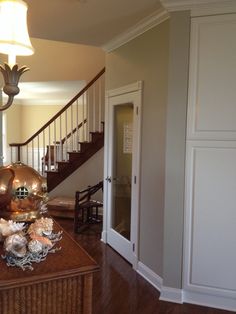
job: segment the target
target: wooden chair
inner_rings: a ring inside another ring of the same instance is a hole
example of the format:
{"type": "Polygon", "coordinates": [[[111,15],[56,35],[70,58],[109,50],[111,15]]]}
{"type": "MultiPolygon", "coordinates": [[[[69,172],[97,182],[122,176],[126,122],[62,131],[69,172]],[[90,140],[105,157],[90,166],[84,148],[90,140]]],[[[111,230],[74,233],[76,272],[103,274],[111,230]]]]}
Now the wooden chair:
{"type": "Polygon", "coordinates": [[[88,186],[88,188],[84,190],[80,191],[76,191],[75,196],[75,200],[74,223],[74,232],[78,233],[85,229],[89,224],[94,223],[98,223],[102,221],[99,217],[99,213],[98,212],[99,208],[103,207],[103,203],[99,201],[95,200],[91,198],[94,194],[100,190],[100,189],[103,190],[103,181],[100,181],[99,183],[93,186],[88,186]]]}

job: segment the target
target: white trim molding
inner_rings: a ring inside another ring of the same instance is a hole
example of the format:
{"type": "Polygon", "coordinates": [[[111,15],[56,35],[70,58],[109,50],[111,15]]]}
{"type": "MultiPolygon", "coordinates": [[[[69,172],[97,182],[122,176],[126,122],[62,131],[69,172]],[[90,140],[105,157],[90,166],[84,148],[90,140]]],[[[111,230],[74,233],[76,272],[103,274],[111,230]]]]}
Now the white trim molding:
{"type": "Polygon", "coordinates": [[[103,46],[102,45],[102,49],[106,52],[110,52],[116,49],[132,40],[152,28],[156,26],[164,21],[169,18],[169,15],[167,11],[163,9],[156,11],[150,15],[143,19],[123,33],[117,36],[103,46]]]}
{"type": "Polygon", "coordinates": [[[234,0],[160,0],[163,6],[166,10],[170,12],[173,11],[181,11],[190,10],[191,12],[191,16],[199,16],[215,14],[232,13],[236,12],[236,1],[234,0]]]}
{"type": "Polygon", "coordinates": [[[142,90],[143,84],[143,82],[141,81],[137,81],[137,82],[129,84],[125,86],[111,90],[106,91],[106,98],[115,97],[121,95],[138,91],[142,90]]]}
{"type": "Polygon", "coordinates": [[[213,295],[206,293],[201,293],[183,290],[183,302],[186,303],[194,304],[209,307],[221,309],[231,311],[236,311],[236,302],[235,297],[229,298],[226,294],[225,296],[221,295],[217,295],[217,294],[213,295]]]}
{"type": "Polygon", "coordinates": [[[144,264],[139,261],[137,265],[137,269],[136,270],[138,274],[139,274],[155,288],[160,292],[159,300],[164,301],[171,302],[179,304],[187,303],[216,308],[232,311],[236,311],[236,301],[234,296],[229,297],[228,294],[220,294],[216,292],[215,293],[203,293],[196,291],[186,291],[188,290],[164,286],[163,283],[163,279],[157,274],[144,264]]]}
{"type": "Polygon", "coordinates": [[[107,242],[107,231],[105,230],[103,230],[101,236],[101,240],[105,245],[107,242]]]}
{"type": "Polygon", "coordinates": [[[148,267],[141,262],[139,260],[137,269],[136,271],[146,280],[155,288],[159,291],[163,290],[162,289],[163,279],[158,275],[154,272],[148,267]]]}
{"type": "Polygon", "coordinates": [[[174,288],[170,287],[162,286],[161,290],[161,294],[159,299],[163,301],[172,302],[180,304],[184,303],[183,302],[183,290],[181,289],[174,288]]]}
{"type": "Polygon", "coordinates": [[[109,244],[112,247],[122,256],[131,263],[135,271],[138,267],[139,229],[139,207],[140,173],[140,149],[141,145],[140,141],[141,137],[141,116],[142,94],[142,88],[143,84],[141,80],[122,87],[106,91],[105,100],[106,98],[105,113],[105,124],[104,167],[104,178],[112,177],[113,173],[113,141],[114,137],[113,130],[113,119],[115,112],[115,106],[120,105],[125,105],[129,103],[133,104],[133,151],[137,153],[132,154],[132,174],[136,176],[136,184],[132,187],[131,206],[131,236],[129,241],[122,236],[112,228],[112,185],[108,181],[104,181],[104,205],[103,226],[102,241],[109,244]]]}

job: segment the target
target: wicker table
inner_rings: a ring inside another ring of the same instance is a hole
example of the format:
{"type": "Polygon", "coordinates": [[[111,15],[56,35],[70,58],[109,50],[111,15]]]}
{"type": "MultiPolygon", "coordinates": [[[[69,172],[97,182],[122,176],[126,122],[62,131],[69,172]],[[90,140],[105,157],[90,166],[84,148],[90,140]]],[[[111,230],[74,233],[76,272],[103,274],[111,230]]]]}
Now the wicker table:
{"type": "MultiPolygon", "coordinates": [[[[0,259],[0,314],[75,314],[80,313],[87,314],[91,314],[92,310],[92,286],[93,272],[97,271],[98,267],[96,263],[63,229],[63,237],[59,244],[62,249],[54,254],[49,254],[44,262],[33,265],[34,269],[33,271],[28,270],[24,271],[15,267],[8,267],[4,260],[0,259]]],[[[60,227],[57,224],[56,229],[60,227]]],[[[2,255],[2,247],[0,252],[2,255]]]]}

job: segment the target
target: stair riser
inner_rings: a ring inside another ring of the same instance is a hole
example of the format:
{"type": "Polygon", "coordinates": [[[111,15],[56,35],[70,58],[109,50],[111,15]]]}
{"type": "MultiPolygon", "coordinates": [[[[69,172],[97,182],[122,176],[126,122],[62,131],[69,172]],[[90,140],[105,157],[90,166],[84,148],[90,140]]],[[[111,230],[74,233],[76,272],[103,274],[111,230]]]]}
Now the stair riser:
{"type": "Polygon", "coordinates": [[[97,132],[92,132],[91,134],[92,142],[96,142],[98,140],[103,139],[103,133],[97,132]]]}

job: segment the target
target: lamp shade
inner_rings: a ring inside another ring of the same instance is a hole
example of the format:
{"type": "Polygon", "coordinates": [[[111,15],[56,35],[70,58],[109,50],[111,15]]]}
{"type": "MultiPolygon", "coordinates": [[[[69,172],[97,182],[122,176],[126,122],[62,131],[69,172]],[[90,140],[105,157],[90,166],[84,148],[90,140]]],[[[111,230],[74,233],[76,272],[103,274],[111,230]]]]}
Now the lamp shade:
{"type": "Polygon", "coordinates": [[[28,32],[27,23],[27,5],[24,1],[18,0],[2,0],[0,3],[0,53],[11,55],[31,55],[35,52],[31,44],[28,32]]]}

